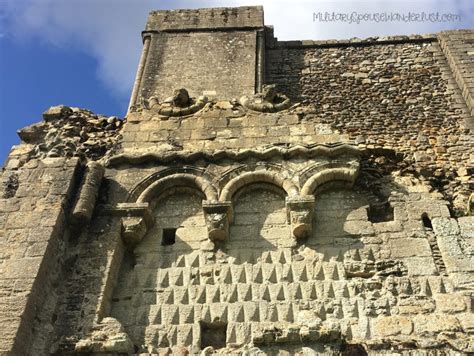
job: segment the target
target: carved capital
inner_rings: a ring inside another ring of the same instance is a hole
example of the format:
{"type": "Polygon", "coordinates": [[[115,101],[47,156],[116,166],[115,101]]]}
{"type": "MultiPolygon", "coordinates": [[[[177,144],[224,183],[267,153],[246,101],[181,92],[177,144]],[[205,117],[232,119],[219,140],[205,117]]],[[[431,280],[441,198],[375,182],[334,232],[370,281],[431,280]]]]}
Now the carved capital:
{"type": "Polygon", "coordinates": [[[145,235],[147,231],[147,227],[145,222],[143,218],[139,217],[123,217],[122,220],[122,238],[127,245],[134,245],[138,244],[145,235]]]}
{"type": "Polygon", "coordinates": [[[229,235],[229,226],[232,220],[232,206],[230,200],[229,202],[211,201],[207,200],[203,202],[203,209],[209,237],[210,241],[219,241],[226,240],[229,235]]]}
{"type": "Polygon", "coordinates": [[[293,235],[296,239],[300,239],[309,237],[312,233],[312,225],[313,215],[315,200],[314,196],[295,196],[286,198],[287,216],[288,222],[291,226],[291,230],[293,235]]]}

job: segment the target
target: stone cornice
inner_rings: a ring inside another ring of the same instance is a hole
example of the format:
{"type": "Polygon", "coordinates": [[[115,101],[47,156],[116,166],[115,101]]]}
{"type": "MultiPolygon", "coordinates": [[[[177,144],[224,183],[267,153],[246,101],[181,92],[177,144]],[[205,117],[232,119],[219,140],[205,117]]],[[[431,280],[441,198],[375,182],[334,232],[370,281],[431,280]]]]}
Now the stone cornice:
{"type": "Polygon", "coordinates": [[[230,150],[207,151],[191,152],[182,152],[178,151],[159,153],[148,153],[140,155],[126,154],[121,154],[108,158],[106,165],[108,167],[116,167],[124,164],[133,165],[137,165],[151,163],[167,163],[175,161],[190,163],[200,160],[205,160],[211,162],[215,162],[227,159],[238,161],[252,158],[262,160],[266,160],[272,158],[282,158],[284,159],[297,157],[312,158],[319,156],[326,157],[334,157],[344,155],[360,156],[360,151],[356,146],[345,144],[323,145],[319,144],[308,146],[297,145],[292,147],[274,146],[263,150],[251,149],[247,149],[238,151],[230,150]]]}

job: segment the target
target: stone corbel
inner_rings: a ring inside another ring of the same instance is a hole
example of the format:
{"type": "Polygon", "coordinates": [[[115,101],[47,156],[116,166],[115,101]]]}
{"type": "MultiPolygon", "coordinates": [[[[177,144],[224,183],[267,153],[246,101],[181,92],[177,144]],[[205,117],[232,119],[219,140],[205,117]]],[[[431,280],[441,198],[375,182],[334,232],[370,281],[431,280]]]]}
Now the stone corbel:
{"type": "Polygon", "coordinates": [[[298,240],[303,239],[309,237],[312,233],[312,225],[313,215],[315,200],[314,196],[308,195],[303,196],[299,196],[289,197],[286,199],[287,215],[288,223],[290,224],[293,237],[298,240]]]}
{"type": "Polygon", "coordinates": [[[134,246],[139,243],[149,229],[154,223],[154,218],[148,203],[122,203],[119,208],[123,209],[125,215],[122,219],[122,237],[125,243],[129,245],[134,246]]]}
{"type": "Polygon", "coordinates": [[[154,223],[154,218],[148,203],[119,203],[115,206],[111,207],[104,207],[103,212],[108,215],[121,216],[122,218],[122,238],[125,243],[130,246],[134,246],[139,243],[149,229],[154,223]]]}
{"type": "Polygon", "coordinates": [[[209,239],[214,242],[215,241],[222,241],[227,239],[229,235],[229,227],[232,221],[232,205],[230,201],[223,201],[225,202],[205,200],[202,204],[206,223],[207,226],[209,239]]]}

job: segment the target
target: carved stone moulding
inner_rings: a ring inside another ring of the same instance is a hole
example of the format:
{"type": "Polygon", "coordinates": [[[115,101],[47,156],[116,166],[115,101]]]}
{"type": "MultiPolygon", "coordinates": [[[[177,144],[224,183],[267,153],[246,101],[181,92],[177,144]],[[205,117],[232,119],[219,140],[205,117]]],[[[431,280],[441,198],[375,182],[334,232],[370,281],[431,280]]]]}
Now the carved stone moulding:
{"type": "Polygon", "coordinates": [[[242,96],[239,101],[241,105],[251,110],[262,112],[276,112],[281,111],[287,109],[291,106],[291,102],[289,98],[285,95],[281,93],[278,93],[275,85],[264,85],[262,92],[257,94],[252,97],[242,96]]]}
{"type": "Polygon", "coordinates": [[[208,98],[205,96],[201,96],[196,99],[190,97],[186,89],[177,89],[172,97],[168,98],[162,103],[160,103],[157,97],[153,96],[148,99],[146,105],[148,109],[156,111],[159,115],[170,117],[177,117],[189,115],[196,113],[204,107],[208,101],[208,98]]]}
{"type": "Polygon", "coordinates": [[[331,182],[343,182],[349,186],[353,185],[358,174],[359,164],[352,160],[350,162],[334,161],[327,164],[319,163],[309,170],[303,172],[302,179],[299,183],[294,172],[288,171],[281,167],[267,164],[243,165],[228,171],[219,179],[205,174],[196,167],[188,166],[183,170],[176,168],[163,170],[146,178],[133,189],[129,196],[129,202],[118,204],[111,210],[112,214],[120,216],[122,220],[122,237],[127,246],[134,248],[141,240],[153,224],[153,211],[159,202],[171,194],[189,189],[198,192],[202,199],[202,208],[210,242],[224,241],[229,238],[230,227],[233,221],[233,201],[242,189],[254,183],[263,184],[269,184],[277,187],[279,192],[285,195],[287,221],[291,229],[292,245],[312,235],[315,197],[319,189],[331,182]]]}
{"type": "Polygon", "coordinates": [[[240,151],[225,150],[207,151],[192,151],[186,152],[178,151],[174,151],[158,153],[147,153],[138,155],[126,154],[119,154],[109,158],[106,163],[107,167],[116,167],[125,164],[137,165],[150,163],[161,164],[175,163],[177,161],[188,164],[193,163],[199,160],[206,160],[212,162],[216,162],[228,159],[235,161],[241,161],[246,159],[265,160],[277,158],[287,159],[300,157],[305,158],[312,158],[322,156],[330,158],[346,155],[357,157],[360,155],[360,151],[354,146],[346,144],[327,145],[319,144],[314,145],[293,145],[290,147],[279,147],[271,146],[263,150],[255,149],[247,149],[240,151]]]}

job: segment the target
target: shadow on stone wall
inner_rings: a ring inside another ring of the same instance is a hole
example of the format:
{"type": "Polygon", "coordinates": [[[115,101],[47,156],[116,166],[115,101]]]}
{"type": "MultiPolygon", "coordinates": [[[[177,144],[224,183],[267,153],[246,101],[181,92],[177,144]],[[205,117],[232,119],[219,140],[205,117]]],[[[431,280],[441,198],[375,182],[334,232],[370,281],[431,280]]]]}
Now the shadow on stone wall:
{"type": "Polygon", "coordinates": [[[118,285],[115,289],[112,304],[111,316],[119,320],[138,350],[143,350],[143,345],[149,344],[151,339],[155,345],[166,346],[170,341],[160,336],[160,332],[156,329],[159,325],[176,324],[179,315],[172,315],[171,309],[177,304],[187,304],[189,297],[187,287],[191,285],[199,284],[199,277],[192,270],[193,263],[197,268],[202,263],[201,256],[196,246],[197,238],[202,237],[205,227],[201,204],[201,197],[197,195],[176,194],[168,197],[159,203],[155,210],[156,221],[155,225],[147,234],[134,251],[127,251],[119,275],[118,285]]]}
{"type": "Polygon", "coordinates": [[[302,72],[306,67],[304,60],[305,51],[301,49],[296,49],[281,48],[277,49],[267,49],[266,56],[266,84],[276,84],[279,92],[280,92],[286,95],[293,101],[297,102],[302,100],[302,72]]]}
{"type": "Polygon", "coordinates": [[[349,189],[337,189],[332,188],[316,194],[316,198],[315,211],[313,221],[313,234],[305,243],[306,247],[312,249],[321,256],[323,261],[342,261],[345,255],[350,254],[352,250],[360,250],[364,249],[364,245],[360,238],[365,234],[371,234],[373,230],[367,216],[367,208],[369,205],[369,201],[366,196],[349,189]]]}
{"type": "Polygon", "coordinates": [[[286,222],[285,192],[278,187],[268,184],[257,184],[259,183],[246,186],[236,193],[233,199],[234,203],[234,220],[230,227],[230,238],[219,246],[224,254],[228,256],[232,264],[256,263],[264,258],[265,253],[272,251],[276,251],[289,236],[289,227],[286,222]]]}

